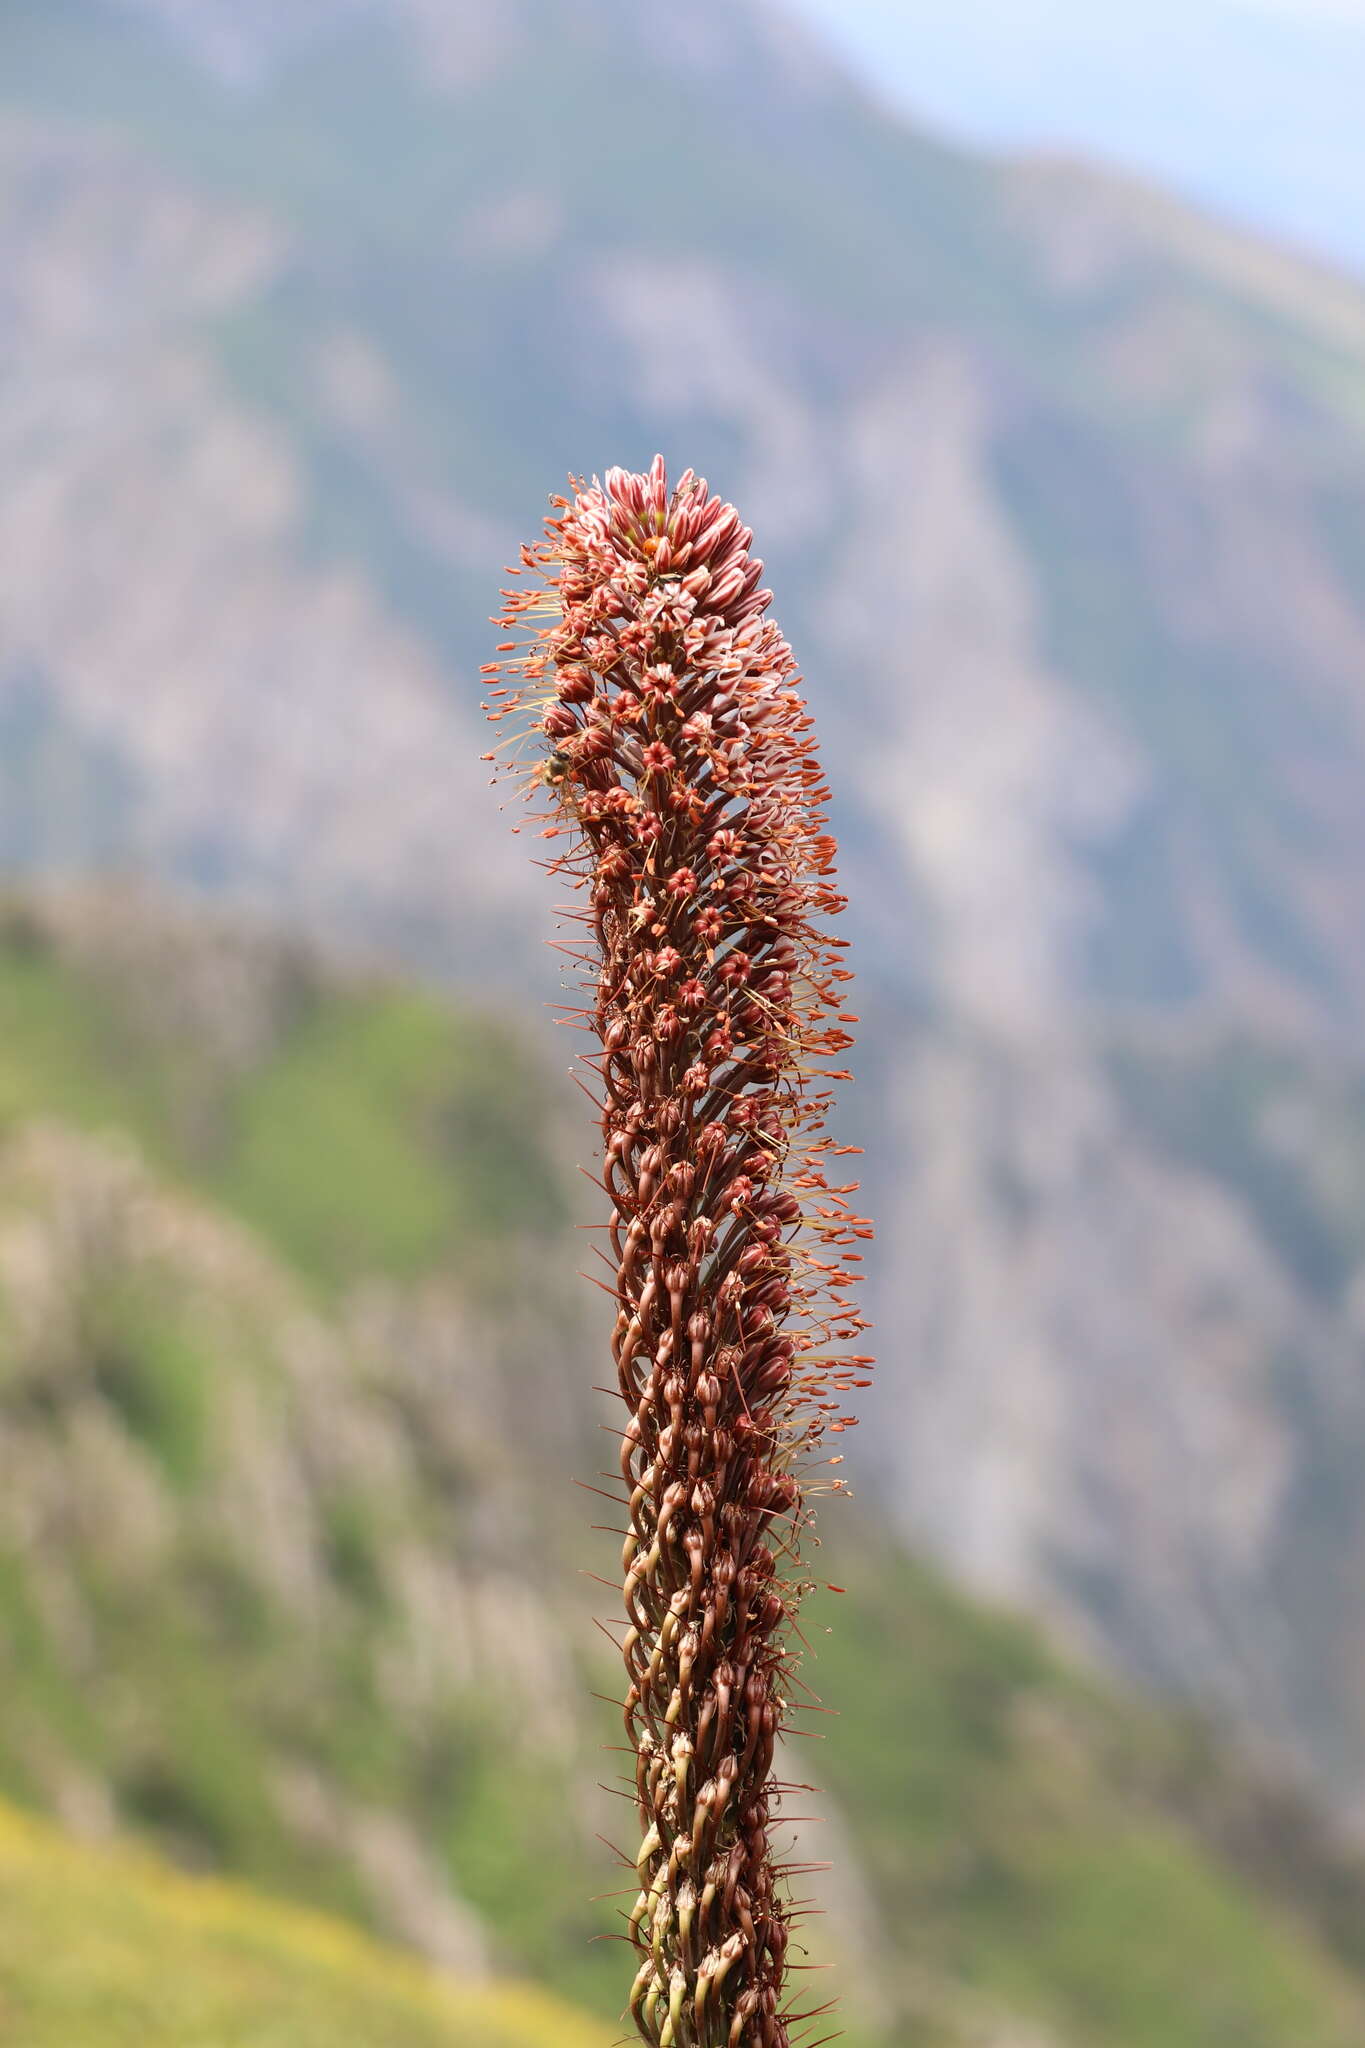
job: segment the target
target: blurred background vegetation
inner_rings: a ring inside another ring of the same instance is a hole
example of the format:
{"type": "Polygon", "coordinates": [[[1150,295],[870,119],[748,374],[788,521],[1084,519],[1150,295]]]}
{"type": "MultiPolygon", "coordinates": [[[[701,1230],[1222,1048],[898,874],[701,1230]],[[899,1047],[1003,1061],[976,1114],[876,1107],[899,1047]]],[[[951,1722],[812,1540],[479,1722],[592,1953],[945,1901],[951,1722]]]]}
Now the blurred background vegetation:
{"type": "Polygon", "coordinates": [[[865,1027],[845,1134],[867,1142],[881,1384],[850,1452],[857,1502],[825,1517],[806,1677],[833,1707],[792,1774],[817,1780],[810,1960],[834,1965],[850,2048],[1342,2048],[1365,2032],[1365,1486],[1365,919],[1365,295],[1353,279],[1106,168],[970,151],[892,113],[781,9],[535,0],[6,0],[0,35],[0,2040],[22,2047],[610,2041],[629,1974],[615,1941],[612,1656],[593,1626],[615,1545],[593,1532],[603,1328],[581,1265],[591,1133],[552,1032],[551,896],[485,786],[476,681],[500,569],[565,472],[667,456],[702,467],[753,523],[808,680],[836,787],[865,1027]]]}

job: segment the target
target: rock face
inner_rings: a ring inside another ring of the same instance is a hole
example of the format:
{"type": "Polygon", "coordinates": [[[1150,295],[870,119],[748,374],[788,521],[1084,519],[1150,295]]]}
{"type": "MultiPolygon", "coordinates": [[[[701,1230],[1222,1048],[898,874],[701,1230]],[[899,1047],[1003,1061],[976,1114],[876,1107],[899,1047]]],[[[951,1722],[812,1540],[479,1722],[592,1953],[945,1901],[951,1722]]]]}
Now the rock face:
{"type": "Polygon", "coordinates": [[[904,1433],[896,1441],[906,1517],[973,1582],[1036,1609],[1159,1688],[1200,1695],[1337,1787],[1338,1809],[1361,1824],[1351,1767],[1365,1737],[1355,1645],[1365,1616],[1355,1559],[1365,1530],[1360,1488],[1349,1467],[1365,1437],[1365,1393],[1360,1374],[1358,1198],[1364,1157],[1361,1077],[1220,1042],[1204,1054],[1124,1044],[1102,1063],[1056,1047],[986,1046],[929,1029],[903,1050],[890,1094],[908,1170],[885,1220],[894,1244],[917,1248],[893,1279],[896,1348],[912,1362],[898,1389],[904,1433]],[[1337,1152],[1333,1169],[1314,1150],[1318,1142],[1337,1152]],[[1281,1130],[1305,1148],[1289,1155],[1281,1130]],[[1240,1100],[1225,1084],[1241,1072],[1240,1100]]]}
{"type": "Polygon", "coordinates": [[[875,1438],[899,1517],[980,1585],[1035,1604],[1106,1660],[1231,1711],[1350,1804],[1365,1760],[1365,1677],[1356,1667],[1361,1506],[1362,1124],[1355,1054],[1365,1007],[1365,684],[1364,299],[1351,285],[1117,180],[1061,164],[975,161],[867,107],[778,12],[705,3],[662,25],[618,0],[447,8],[416,0],[283,10],[188,0],[14,0],[0,26],[0,852],[11,868],[138,867],[465,978],[547,993],[532,951],[545,906],[481,783],[474,683],[496,571],[564,469],[691,460],[740,503],[767,547],[783,624],[804,656],[837,792],[865,986],[861,1097],[883,1250],[875,1278],[884,1362],[875,1438]]]}

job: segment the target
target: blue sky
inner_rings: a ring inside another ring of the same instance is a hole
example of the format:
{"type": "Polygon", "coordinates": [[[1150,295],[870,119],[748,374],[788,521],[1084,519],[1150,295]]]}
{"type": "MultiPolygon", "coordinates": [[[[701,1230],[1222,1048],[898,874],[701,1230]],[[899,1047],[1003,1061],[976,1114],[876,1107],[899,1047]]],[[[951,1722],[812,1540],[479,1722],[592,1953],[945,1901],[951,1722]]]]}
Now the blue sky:
{"type": "Polygon", "coordinates": [[[990,145],[1060,147],[1106,158],[1174,187],[1224,213],[1365,273],[1365,0],[787,0],[793,10],[818,26],[886,97],[948,132],[990,145]]]}

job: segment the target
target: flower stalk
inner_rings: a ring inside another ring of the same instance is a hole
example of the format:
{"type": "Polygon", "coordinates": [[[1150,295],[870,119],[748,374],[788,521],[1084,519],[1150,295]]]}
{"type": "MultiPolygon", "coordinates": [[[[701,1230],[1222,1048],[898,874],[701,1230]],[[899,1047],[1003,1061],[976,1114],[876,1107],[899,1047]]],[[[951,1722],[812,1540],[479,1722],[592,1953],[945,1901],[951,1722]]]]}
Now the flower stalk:
{"type": "Polygon", "coordinates": [[[799,1549],[811,1519],[812,1472],[842,1462],[827,1442],[852,1424],[843,1401],[871,1361],[849,1350],[866,1327],[852,1300],[859,1241],[872,1235],[831,1173],[841,1148],[822,1132],[849,1039],[842,946],[824,927],[844,906],[831,880],[835,851],[822,807],[828,798],[793,655],[774,622],[741,516],[689,470],[671,491],[658,458],[646,475],[616,470],[553,501],[543,540],[523,550],[491,679],[490,717],[514,721],[511,772],[541,805],[544,836],[565,842],[546,864],[581,884],[586,1011],[601,1120],[614,1363],[625,1414],[619,1462],[628,1521],[623,1553],[625,1727],[635,1758],[638,1894],[627,1922],[638,1965],[629,2005],[640,2037],[657,2048],[785,2048],[815,2012],[793,2010],[788,1992],[794,1904],[774,1836],[780,1824],[779,1738],[799,1709],[794,1614],[806,1590],[799,1549]]]}

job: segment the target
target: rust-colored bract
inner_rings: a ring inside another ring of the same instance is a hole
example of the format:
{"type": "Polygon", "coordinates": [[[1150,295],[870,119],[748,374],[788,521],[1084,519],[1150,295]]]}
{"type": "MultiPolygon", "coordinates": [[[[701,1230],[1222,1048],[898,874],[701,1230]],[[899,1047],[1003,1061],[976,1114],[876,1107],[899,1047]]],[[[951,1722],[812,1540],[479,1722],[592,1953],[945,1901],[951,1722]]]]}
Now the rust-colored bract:
{"type": "Polygon", "coordinates": [[[835,849],[820,806],[828,799],[792,653],[774,622],[741,516],[688,471],[670,491],[659,459],[644,476],[618,470],[553,502],[544,540],[521,554],[528,584],[509,592],[490,716],[514,720],[515,772],[545,800],[544,833],[568,841],[549,862],[587,890],[585,961],[600,1089],[616,1366],[626,1413],[620,1459],[630,1523],[624,1550],[626,1729],[636,1754],[639,1895],[628,1921],[639,1964],[630,2003],[641,2037],[660,2048],[785,2048],[812,2011],[793,2012],[786,1987],[793,1906],[776,1849],[775,1744],[796,1704],[792,1614],[806,1586],[798,1559],[813,1466],[837,1465],[827,1440],[850,1424],[842,1399],[869,1361],[848,1351],[865,1326],[851,1301],[857,1241],[872,1234],[847,1205],[856,1185],[832,1185],[833,1141],[822,1135],[837,1059],[849,1046],[840,945],[823,927],[844,905],[830,880],[835,849]]]}

